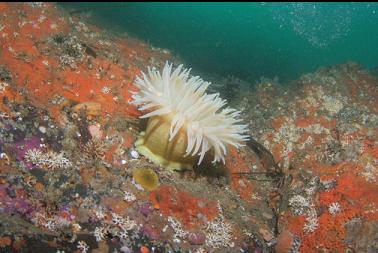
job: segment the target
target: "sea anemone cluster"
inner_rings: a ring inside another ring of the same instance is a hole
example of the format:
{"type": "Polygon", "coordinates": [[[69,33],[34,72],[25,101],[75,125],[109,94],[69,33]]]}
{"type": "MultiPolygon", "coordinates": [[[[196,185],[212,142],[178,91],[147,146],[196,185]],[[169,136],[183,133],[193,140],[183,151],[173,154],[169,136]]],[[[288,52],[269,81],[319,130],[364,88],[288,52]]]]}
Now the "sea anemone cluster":
{"type": "Polygon", "coordinates": [[[167,62],[161,74],[156,68],[148,68],[148,75],[142,72],[142,76],[136,78],[135,85],[141,90],[134,94],[132,104],[137,105],[139,110],[145,113],[141,118],[149,118],[146,131],[142,133],[136,144],[138,150],[152,160],[166,167],[173,168],[192,168],[198,154],[198,164],[200,164],[208,151],[212,152],[214,156],[213,162],[224,161],[228,143],[238,148],[243,145],[243,141],[247,140],[247,126],[240,123],[240,112],[235,109],[228,107],[224,108],[226,104],[226,100],[219,97],[219,93],[209,94],[205,92],[210,83],[202,80],[199,76],[190,76],[190,69],[185,69],[182,64],[172,71],[172,64],[167,62]]]}

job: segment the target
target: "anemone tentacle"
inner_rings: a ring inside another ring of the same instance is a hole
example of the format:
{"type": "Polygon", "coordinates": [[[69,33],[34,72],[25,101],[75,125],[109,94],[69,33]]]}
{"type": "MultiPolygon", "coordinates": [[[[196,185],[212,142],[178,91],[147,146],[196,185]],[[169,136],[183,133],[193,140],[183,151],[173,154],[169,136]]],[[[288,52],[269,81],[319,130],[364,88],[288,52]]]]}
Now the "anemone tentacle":
{"type": "Polygon", "coordinates": [[[220,98],[218,93],[212,94],[207,94],[206,90],[210,84],[197,76],[190,76],[190,69],[185,69],[182,64],[172,71],[173,65],[167,62],[164,67],[161,74],[156,68],[148,68],[148,74],[142,72],[141,77],[136,78],[135,85],[141,90],[134,94],[132,104],[139,106],[139,110],[144,111],[149,110],[140,118],[146,118],[171,114],[172,118],[169,133],[170,142],[178,133],[182,129],[186,129],[187,141],[186,156],[191,155],[191,156],[198,155],[200,164],[206,152],[213,150],[214,154],[214,158],[213,162],[224,161],[224,157],[227,152],[227,145],[232,145],[238,148],[244,145],[242,143],[248,139],[247,130],[247,125],[240,124],[240,112],[230,107],[223,108],[228,102],[224,99],[220,98]]]}

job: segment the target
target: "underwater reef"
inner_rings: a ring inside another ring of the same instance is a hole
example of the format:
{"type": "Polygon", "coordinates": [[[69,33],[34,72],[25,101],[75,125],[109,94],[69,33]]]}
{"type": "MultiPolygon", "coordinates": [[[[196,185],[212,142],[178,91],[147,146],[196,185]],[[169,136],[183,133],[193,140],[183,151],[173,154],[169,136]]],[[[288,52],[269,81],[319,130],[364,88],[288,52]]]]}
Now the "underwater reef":
{"type": "Polygon", "coordinates": [[[162,71],[167,61],[178,67],[182,62],[168,50],[156,48],[127,35],[113,34],[91,23],[88,17],[70,14],[51,3],[0,3],[0,252],[142,252],[277,252],[378,252],[378,214],[378,78],[354,62],[321,68],[313,73],[307,73],[287,85],[263,77],[254,87],[234,77],[219,81],[212,89],[226,95],[231,106],[240,112],[250,137],[240,149],[229,145],[224,162],[211,163],[215,154],[204,155],[201,165],[193,164],[193,169],[180,171],[170,170],[156,164],[138,151],[136,144],[147,123],[133,101],[139,89],[135,81],[150,66],[162,71]]]}

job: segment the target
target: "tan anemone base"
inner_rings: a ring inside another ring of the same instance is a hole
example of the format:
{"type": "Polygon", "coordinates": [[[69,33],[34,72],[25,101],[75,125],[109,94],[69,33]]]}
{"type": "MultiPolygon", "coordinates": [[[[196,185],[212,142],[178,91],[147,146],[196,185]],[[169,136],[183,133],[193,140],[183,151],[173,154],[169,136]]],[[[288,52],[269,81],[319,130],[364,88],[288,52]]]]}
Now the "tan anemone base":
{"type": "Polygon", "coordinates": [[[190,156],[184,157],[186,152],[187,142],[186,128],[183,126],[176,135],[175,138],[169,141],[169,132],[171,124],[172,115],[166,115],[160,116],[151,117],[148,122],[146,131],[141,133],[135,145],[138,151],[155,163],[160,165],[163,167],[175,170],[188,169],[192,169],[195,161],[197,157],[190,156]]]}

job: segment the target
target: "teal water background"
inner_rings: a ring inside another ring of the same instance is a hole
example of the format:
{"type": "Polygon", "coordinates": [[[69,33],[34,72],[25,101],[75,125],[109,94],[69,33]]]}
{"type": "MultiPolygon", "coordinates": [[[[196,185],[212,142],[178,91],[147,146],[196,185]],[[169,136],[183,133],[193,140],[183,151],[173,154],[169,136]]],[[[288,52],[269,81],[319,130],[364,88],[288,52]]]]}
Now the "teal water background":
{"type": "Polygon", "coordinates": [[[248,80],[257,80],[262,76],[272,78],[276,76],[282,81],[294,79],[303,73],[315,71],[319,67],[343,63],[349,60],[358,62],[367,68],[378,67],[378,3],[372,3],[82,3],[70,4],[66,3],[61,6],[74,10],[92,13],[95,20],[111,29],[122,31],[145,41],[156,47],[167,48],[180,56],[188,67],[222,76],[232,75],[248,80]]]}

